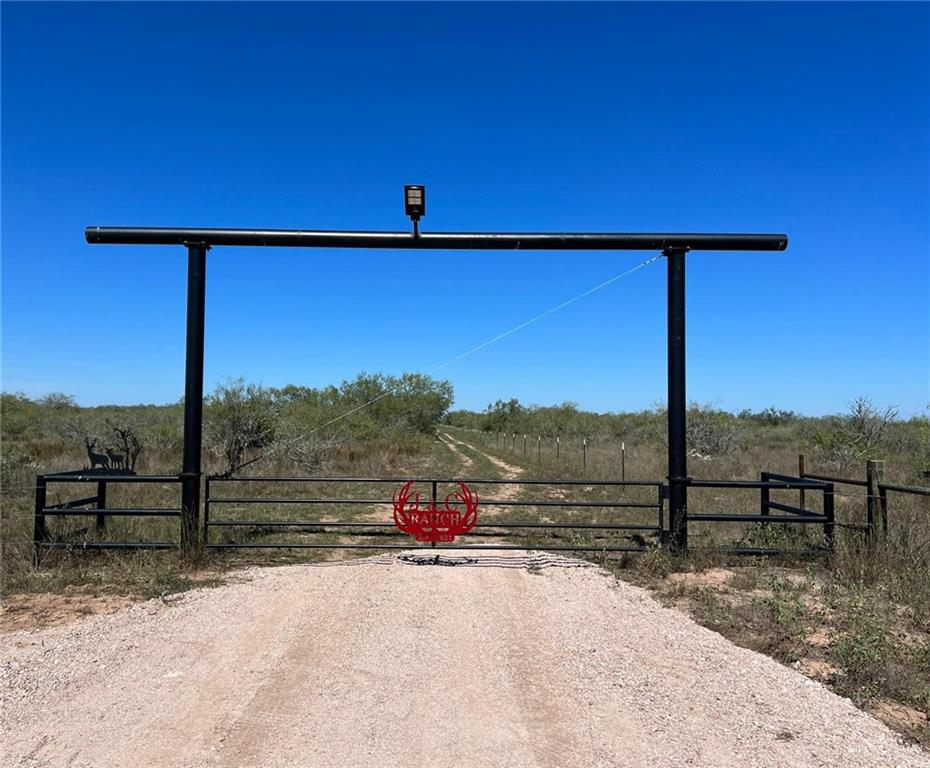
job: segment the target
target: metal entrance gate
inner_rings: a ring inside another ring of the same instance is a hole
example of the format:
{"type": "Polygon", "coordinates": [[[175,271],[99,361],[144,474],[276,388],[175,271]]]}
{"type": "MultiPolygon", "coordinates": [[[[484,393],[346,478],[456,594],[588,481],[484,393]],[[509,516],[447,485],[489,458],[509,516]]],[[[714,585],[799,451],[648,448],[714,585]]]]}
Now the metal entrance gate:
{"type": "Polygon", "coordinates": [[[685,352],[685,256],[692,251],[784,251],[789,241],[786,234],[685,233],[503,233],[473,232],[421,233],[417,223],[424,212],[425,192],[420,185],[406,188],[420,190],[416,200],[408,199],[407,213],[415,224],[411,232],[129,227],[87,227],[84,233],[88,243],[184,246],[188,254],[186,361],[184,408],[184,438],[182,467],[181,548],[190,554],[201,546],[198,522],[201,510],[204,329],[207,252],[215,246],[236,246],[437,250],[513,250],[604,251],[643,250],[660,252],[668,262],[668,487],[670,542],[677,549],[687,549],[687,487],[685,352]]]}
{"type": "MultiPolygon", "coordinates": [[[[670,486],[660,481],[534,480],[467,479],[426,477],[413,480],[413,490],[436,505],[463,481],[479,496],[478,525],[458,544],[439,544],[440,548],[632,553],[671,543],[672,527],[664,514],[670,486]]],[[[205,482],[202,540],[207,548],[217,550],[262,549],[332,549],[365,550],[432,548],[401,533],[394,525],[388,494],[406,483],[410,478],[210,476],[205,482]]],[[[36,557],[49,548],[93,550],[116,549],[169,549],[179,546],[181,536],[179,494],[182,476],[117,474],[107,471],[81,470],[37,477],[34,519],[34,544],[36,557]],[[49,526],[50,520],[83,524],[75,529],[72,524],[49,526]]],[[[832,552],[837,527],[874,536],[874,521],[865,525],[835,520],[833,483],[762,471],[759,480],[690,480],[688,486],[696,492],[724,493],[726,497],[712,501],[705,512],[688,512],[687,520],[700,527],[748,524],[768,532],[784,526],[822,529],[807,554],[832,552]],[[745,511],[757,492],[757,512],[745,511]]],[[[747,544],[734,540],[727,546],[710,547],[734,554],[765,555],[802,551],[769,543],[747,544]]],[[[888,491],[930,494],[930,489],[880,484],[877,490],[885,511],[888,491]]]]}
{"type": "MultiPolygon", "coordinates": [[[[485,539],[482,543],[439,544],[442,549],[500,550],[543,549],[548,551],[641,552],[664,541],[664,505],[668,487],[658,481],[571,481],[414,478],[414,489],[433,502],[440,502],[462,481],[479,493],[478,523],[467,538],[485,539]],[[588,497],[582,500],[565,498],[570,490],[577,496],[579,489],[588,497]],[[491,488],[499,498],[485,498],[483,491],[491,488]]],[[[398,531],[390,518],[391,498],[384,498],[383,488],[395,489],[410,479],[323,477],[242,477],[210,476],[205,481],[203,539],[206,549],[288,548],[313,549],[392,549],[431,548],[398,531]],[[317,510],[323,505],[323,513],[280,518],[281,507],[317,510]],[[299,533],[301,540],[267,541],[284,533],[299,533]]]]}

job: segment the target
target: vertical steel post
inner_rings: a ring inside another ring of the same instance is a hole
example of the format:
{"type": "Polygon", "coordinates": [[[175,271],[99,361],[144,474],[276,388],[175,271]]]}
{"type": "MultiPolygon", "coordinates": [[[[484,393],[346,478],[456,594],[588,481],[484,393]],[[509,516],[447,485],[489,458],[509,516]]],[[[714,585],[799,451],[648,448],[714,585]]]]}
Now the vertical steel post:
{"type": "MultiPolygon", "coordinates": [[[[97,510],[105,510],[107,503],[107,481],[98,481],[97,486],[97,510]]],[[[96,519],[96,530],[102,532],[106,526],[106,515],[102,513],[98,512],[96,519]]]]}
{"type": "MultiPolygon", "coordinates": [[[[431,507],[434,511],[437,507],[438,501],[438,480],[433,480],[431,484],[431,507]]],[[[434,548],[436,547],[436,541],[431,542],[431,547],[434,548]]]]}
{"type": "MultiPolygon", "coordinates": [[[[805,458],[804,454],[798,454],[798,474],[799,478],[804,479],[806,470],[805,465],[805,458]]],[[[806,499],[805,489],[801,488],[799,491],[799,508],[806,509],[805,503],[806,499]]]]}
{"type": "MultiPolygon", "coordinates": [[[[769,516],[770,512],[770,489],[766,487],[762,487],[760,490],[760,516],[769,516]]],[[[770,480],[769,472],[760,472],[760,481],[767,484],[770,480]]],[[[761,524],[763,528],[767,526],[767,522],[762,522],[761,524]]]]}
{"type": "Polygon", "coordinates": [[[34,512],[34,562],[38,565],[41,553],[41,544],[48,539],[48,535],[45,518],[44,511],[47,505],[47,479],[43,476],[37,476],[36,481],[36,490],[34,512]]]}
{"type": "Polygon", "coordinates": [[[621,441],[621,481],[625,483],[625,442],[621,441]]]}
{"type": "Polygon", "coordinates": [[[685,256],[687,248],[668,248],[662,253],[667,259],[668,298],[667,303],[668,389],[668,470],[669,492],[669,519],[672,547],[677,550],[687,550],[687,484],[686,431],[685,280],[685,256]]]}
{"type": "Polygon", "coordinates": [[[204,479],[203,525],[202,532],[201,544],[205,549],[209,543],[209,520],[210,510],[211,482],[209,476],[204,479]]]}
{"type": "Polygon", "coordinates": [[[199,549],[198,524],[200,509],[201,456],[202,444],[203,386],[205,303],[206,257],[208,246],[202,243],[188,243],[188,271],[185,388],[184,403],[184,439],[183,443],[181,549],[187,555],[193,554],[199,549]]]}
{"type": "Polygon", "coordinates": [[[824,492],[823,509],[826,520],[824,527],[824,537],[826,547],[832,552],[834,548],[835,538],[835,508],[834,483],[827,483],[824,487],[824,492]]]}

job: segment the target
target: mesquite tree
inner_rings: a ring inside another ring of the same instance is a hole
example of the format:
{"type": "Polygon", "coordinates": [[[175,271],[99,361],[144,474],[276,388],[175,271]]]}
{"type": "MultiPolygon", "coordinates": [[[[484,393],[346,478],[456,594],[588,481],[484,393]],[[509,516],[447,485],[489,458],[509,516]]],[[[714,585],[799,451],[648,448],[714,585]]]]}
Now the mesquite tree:
{"type": "Polygon", "coordinates": [[[231,474],[243,465],[247,450],[265,448],[274,441],[277,421],[277,404],[269,391],[258,385],[245,383],[243,379],[236,379],[220,385],[205,400],[205,436],[213,452],[224,459],[226,474],[231,474]]]}

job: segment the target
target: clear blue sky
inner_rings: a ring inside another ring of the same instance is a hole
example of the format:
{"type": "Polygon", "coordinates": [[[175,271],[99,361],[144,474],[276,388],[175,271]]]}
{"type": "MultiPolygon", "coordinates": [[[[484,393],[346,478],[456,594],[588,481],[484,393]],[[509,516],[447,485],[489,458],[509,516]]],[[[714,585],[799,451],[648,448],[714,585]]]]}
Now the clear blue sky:
{"type": "MultiPolygon", "coordinates": [[[[2,293],[3,389],[39,396],[54,390],[72,393],[83,404],[175,401],[183,392],[185,253],[180,247],[87,246],[82,233],[86,225],[408,229],[402,210],[402,184],[426,183],[429,197],[424,231],[786,231],[791,237],[787,253],[699,253],[688,257],[688,397],[733,410],[773,405],[813,414],[841,411],[858,394],[915,414],[930,402],[930,115],[930,4],[515,5],[99,4],[2,3],[2,293]]],[[[393,252],[218,248],[209,254],[205,386],[238,375],[271,386],[329,384],[365,371],[424,371],[630,267],[648,253],[393,252]]],[[[440,372],[454,383],[459,407],[480,408],[499,397],[543,404],[572,400],[596,410],[641,409],[665,398],[665,264],[660,261],[440,372]]]]}

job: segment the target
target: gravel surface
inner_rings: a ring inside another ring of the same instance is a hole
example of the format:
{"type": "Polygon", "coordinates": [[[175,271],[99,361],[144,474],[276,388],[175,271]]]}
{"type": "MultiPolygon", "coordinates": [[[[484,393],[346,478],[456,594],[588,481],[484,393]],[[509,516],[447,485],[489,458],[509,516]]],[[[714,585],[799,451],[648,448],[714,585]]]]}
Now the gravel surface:
{"type": "Polygon", "coordinates": [[[663,608],[646,593],[579,561],[552,555],[520,553],[444,553],[459,565],[421,564],[422,553],[324,564],[248,570],[224,587],[192,591],[167,602],[154,600],[61,627],[4,636],[0,697],[7,766],[322,766],[633,766],[864,766],[929,766],[930,760],[916,748],[903,746],[885,726],[805,676],[761,655],[737,647],[675,610],[663,608]]]}

